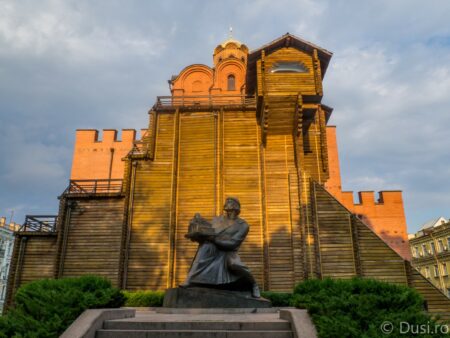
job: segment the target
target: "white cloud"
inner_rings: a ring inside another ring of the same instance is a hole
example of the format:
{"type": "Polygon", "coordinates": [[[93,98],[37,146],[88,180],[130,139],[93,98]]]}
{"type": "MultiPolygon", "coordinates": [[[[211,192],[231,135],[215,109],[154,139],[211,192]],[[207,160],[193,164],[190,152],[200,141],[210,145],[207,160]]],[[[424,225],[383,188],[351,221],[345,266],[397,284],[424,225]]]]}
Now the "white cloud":
{"type": "MultiPolygon", "coordinates": [[[[47,54],[52,54],[78,62],[103,61],[121,57],[134,55],[148,57],[160,55],[166,47],[166,41],[158,35],[159,31],[149,32],[145,35],[131,26],[107,24],[101,21],[97,21],[88,7],[78,7],[68,2],[52,1],[46,1],[42,6],[24,5],[23,3],[3,1],[0,5],[0,45],[3,54],[26,53],[30,55],[41,56],[47,54]]],[[[172,34],[176,33],[174,28],[172,34]]]]}

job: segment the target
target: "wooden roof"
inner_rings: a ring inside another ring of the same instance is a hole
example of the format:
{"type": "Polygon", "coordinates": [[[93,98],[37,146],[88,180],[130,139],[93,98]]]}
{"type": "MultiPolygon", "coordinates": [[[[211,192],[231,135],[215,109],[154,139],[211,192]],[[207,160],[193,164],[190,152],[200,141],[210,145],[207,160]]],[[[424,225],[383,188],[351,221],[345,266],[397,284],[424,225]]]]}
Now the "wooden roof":
{"type": "Polygon", "coordinates": [[[250,51],[248,58],[247,71],[247,90],[252,91],[255,85],[255,83],[256,65],[257,60],[261,58],[262,50],[265,50],[266,55],[284,47],[293,47],[298,49],[307,53],[313,53],[313,49],[317,49],[318,55],[320,61],[322,78],[323,79],[333,53],[308,41],[302,39],[290,33],[287,33],[255,50],[250,51]]]}

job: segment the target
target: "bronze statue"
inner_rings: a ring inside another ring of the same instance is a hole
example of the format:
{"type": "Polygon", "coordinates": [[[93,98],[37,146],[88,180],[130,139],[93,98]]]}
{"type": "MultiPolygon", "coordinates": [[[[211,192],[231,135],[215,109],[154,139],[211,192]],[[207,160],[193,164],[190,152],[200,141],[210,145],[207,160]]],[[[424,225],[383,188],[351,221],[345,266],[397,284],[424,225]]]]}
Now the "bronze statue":
{"type": "Polygon", "coordinates": [[[199,243],[199,247],[186,280],[182,287],[196,286],[213,287],[217,287],[225,289],[234,289],[238,283],[250,285],[252,297],[260,298],[260,292],[257,284],[249,269],[242,263],[237,252],[249,231],[249,226],[246,221],[238,217],[240,210],[240,204],[237,198],[228,197],[225,202],[224,207],[225,215],[219,216],[214,218],[211,224],[197,213],[189,224],[189,232],[185,236],[191,240],[199,243]]]}

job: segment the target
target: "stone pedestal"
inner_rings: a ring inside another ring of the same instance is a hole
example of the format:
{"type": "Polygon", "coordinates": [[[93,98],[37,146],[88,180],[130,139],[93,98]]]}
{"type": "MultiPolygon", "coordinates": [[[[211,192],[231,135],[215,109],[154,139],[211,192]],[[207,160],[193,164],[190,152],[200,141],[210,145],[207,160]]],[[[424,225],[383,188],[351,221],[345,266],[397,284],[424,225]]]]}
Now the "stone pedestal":
{"type": "Polygon", "coordinates": [[[253,298],[250,292],[236,291],[221,290],[209,288],[195,287],[190,287],[186,288],[175,288],[167,289],[165,294],[163,306],[170,308],[270,308],[271,304],[269,300],[262,298],[253,298]]]}

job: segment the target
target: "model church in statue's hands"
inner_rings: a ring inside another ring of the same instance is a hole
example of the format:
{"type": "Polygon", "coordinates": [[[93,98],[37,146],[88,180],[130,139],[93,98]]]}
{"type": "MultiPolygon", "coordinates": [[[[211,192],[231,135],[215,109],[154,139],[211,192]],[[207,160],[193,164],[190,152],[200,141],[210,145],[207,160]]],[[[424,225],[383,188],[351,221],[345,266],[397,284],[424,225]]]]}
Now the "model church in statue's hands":
{"type": "Polygon", "coordinates": [[[333,109],[324,104],[322,84],[332,53],[289,33],[255,50],[249,51],[247,46],[231,37],[216,47],[213,54],[213,67],[200,64],[189,65],[169,80],[172,96],[159,96],[149,112],[149,126],[137,136],[135,130],[123,129],[119,140],[117,130],[103,130],[101,137],[97,130],[77,130],[70,183],[60,197],[59,215],[51,221],[28,217],[17,238],[13,257],[7,302],[20,284],[43,277],[55,278],[93,274],[104,276],[121,288],[161,290],[178,285],[185,279],[198,246],[185,238],[191,218],[198,212],[208,220],[219,213],[227,196],[239,197],[243,216],[251,228],[240,252],[242,260],[250,269],[263,290],[288,291],[305,278],[350,278],[354,276],[374,278],[416,287],[427,300],[429,310],[446,317],[450,308],[450,301],[411,266],[402,196],[400,191],[382,191],[376,201],[373,191],[360,192],[358,201],[354,201],[352,192],[342,191],[335,126],[326,126],[333,109]]]}

